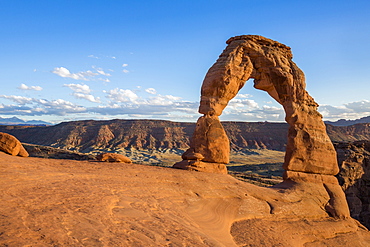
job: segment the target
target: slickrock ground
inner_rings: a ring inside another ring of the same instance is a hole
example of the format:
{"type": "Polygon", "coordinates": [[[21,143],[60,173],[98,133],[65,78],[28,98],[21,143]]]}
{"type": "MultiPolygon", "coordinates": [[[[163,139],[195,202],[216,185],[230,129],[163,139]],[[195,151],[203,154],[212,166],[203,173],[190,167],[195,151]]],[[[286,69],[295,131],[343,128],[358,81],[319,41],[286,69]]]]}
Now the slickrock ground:
{"type": "Polygon", "coordinates": [[[343,220],[335,220],[326,214],[315,197],[315,184],[309,184],[294,186],[287,184],[288,189],[280,189],[264,188],[239,181],[228,175],[203,173],[131,164],[16,157],[0,152],[0,186],[1,190],[0,211],[0,246],[237,246],[370,246],[370,233],[351,219],[343,220]]]}

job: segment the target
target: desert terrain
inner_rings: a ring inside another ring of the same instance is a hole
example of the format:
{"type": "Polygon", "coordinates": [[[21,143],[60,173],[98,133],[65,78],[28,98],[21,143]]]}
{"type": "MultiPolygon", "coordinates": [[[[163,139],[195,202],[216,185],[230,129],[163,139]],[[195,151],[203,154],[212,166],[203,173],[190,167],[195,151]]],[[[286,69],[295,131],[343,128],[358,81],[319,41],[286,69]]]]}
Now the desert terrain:
{"type": "Polygon", "coordinates": [[[236,179],[228,175],[204,173],[161,167],[131,164],[35,158],[31,157],[26,158],[13,156],[0,152],[0,184],[2,191],[0,206],[0,246],[267,246],[370,246],[370,233],[353,219],[338,220],[328,216],[320,206],[320,202],[312,202],[314,191],[303,193],[308,188],[298,187],[263,188],[236,179]]]}

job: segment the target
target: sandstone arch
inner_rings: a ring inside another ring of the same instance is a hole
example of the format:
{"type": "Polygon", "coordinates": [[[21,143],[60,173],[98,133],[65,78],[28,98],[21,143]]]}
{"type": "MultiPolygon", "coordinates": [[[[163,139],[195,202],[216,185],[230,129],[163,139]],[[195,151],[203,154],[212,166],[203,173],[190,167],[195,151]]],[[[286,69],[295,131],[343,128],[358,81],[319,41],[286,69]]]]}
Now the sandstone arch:
{"type": "Polygon", "coordinates": [[[318,105],[305,89],[305,78],[303,73],[292,60],[291,49],[287,46],[261,36],[251,35],[244,35],[231,38],[227,41],[228,45],[214,65],[208,71],[202,85],[199,112],[205,115],[198,119],[195,131],[189,149],[182,155],[183,161],[176,163],[173,167],[182,169],[220,173],[227,173],[226,165],[229,161],[229,142],[225,132],[218,118],[228,103],[244,85],[248,79],[253,78],[255,88],[266,91],[272,97],[283,106],[289,126],[287,148],[283,167],[285,171],[283,175],[284,182],[276,186],[277,189],[284,189],[299,190],[303,199],[306,193],[310,195],[318,193],[316,200],[322,201],[326,212],[330,215],[337,218],[346,218],[350,217],[349,211],[344,193],[340,187],[337,180],[333,175],[339,172],[335,150],[326,132],[326,128],[322,120],[322,116],[317,110],[318,105]],[[327,202],[325,198],[330,198],[327,202]]]}
{"type": "Polygon", "coordinates": [[[244,35],[231,38],[226,42],[228,45],[216,62],[208,71],[203,82],[201,93],[201,100],[199,110],[204,116],[199,119],[191,144],[191,148],[184,153],[182,162],[177,163],[175,167],[195,170],[226,173],[226,168],[223,164],[229,163],[229,145],[227,137],[218,118],[230,100],[236,96],[238,92],[244,85],[248,79],[254,78],[254,88],[266,91],[270,96],[283,106],[286,114],[286,120],[289,125],[288,140],[285,157],[284,168],[287,171],[312,173],[317,174],[334,175],[339,172],[335,150],[327,134],[321,115],[317,110],[318,105],[305,89],[306,85],[304,74],[292,60],[292,53],[290,47],[270,39],[255,35],[244,35]],[[195,156],[202,156],[202,158],[195,158],[195,156]]]}

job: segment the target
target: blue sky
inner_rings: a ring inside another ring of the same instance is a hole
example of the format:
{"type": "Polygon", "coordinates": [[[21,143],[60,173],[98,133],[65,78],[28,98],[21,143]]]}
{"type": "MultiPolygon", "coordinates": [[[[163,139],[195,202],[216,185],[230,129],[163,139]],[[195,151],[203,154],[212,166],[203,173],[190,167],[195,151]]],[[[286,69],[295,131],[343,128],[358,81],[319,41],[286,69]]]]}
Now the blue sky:
{"type": "MultiPolygon", "coordinates": [[[[158,1],[82,1],[40,1],[0,0],[0,35],[1,39],[0,54],[1,89],[0,94],[0,117],[16,116],[26,120],[35,119],[55,122],[86,119],[142,118],[147,119],[163,119],[177,121],[195,121],[200,116],[197,112],[201,84],[206,73],[226,46],[225,42],[229,37],[245,34],[258,34],[278,41],[292,47],[293,59],[306,75],[307,90],[320,105],[319,111],[323,114],[325,120],[354,119],[370,115],[370,14],[370,1],[272,1],[268,0],[158,1]]],[[[220,119],[239,121],[284,121],[283,109],[264,92],[254,89],[249,81],[226,109],[220,119]]]]}

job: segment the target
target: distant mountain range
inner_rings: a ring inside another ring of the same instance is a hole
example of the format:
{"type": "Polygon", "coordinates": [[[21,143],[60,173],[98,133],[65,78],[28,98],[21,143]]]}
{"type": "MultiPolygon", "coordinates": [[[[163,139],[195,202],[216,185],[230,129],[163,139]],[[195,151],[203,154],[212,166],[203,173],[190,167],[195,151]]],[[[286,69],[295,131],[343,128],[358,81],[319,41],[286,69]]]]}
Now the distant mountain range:
{"type": "MultiPolygon", "coordinates": [[[[33,125],[38,126],[36,125],[47,126],[52,125],[54,124],[45,121],[37,120],[32,120],[26,121],[16,117],[6,118],[4,118],[0,117],[0,125],[29,125],[27,126],[33,125]]],[[[335,126],[348,126],[361,123],[370,123],[370,116],[369,116],[354,120],[349,120],[341,119],[337,121],[325,121],[326,124],[329,124],[335,126]]]]}
{"type": "Polygon", "coordinates": [[[354,120],[349,120],[341,119],[337,121],[334,122],[330,121],[325,121],[325,123],[330,124],[336,126],[348,126],[361,123],[370,123],[370,116],[369,116],[354,120]]]}
{"type": "Polygon", "coordinates": [[[43,121],[38,120],[34,120],[26,121],[16,117],[8,118],[4,118],[0,117],[0,125],[35,125],[39,125],[43,126],[52,125],[51,123],[43,121]]]}
{"type": "MultiPolygon", "coordinates": [[[[68,122],[64,122],[56,125],[48,126],[0,126],[0,132],[5,132],[13,135],[18,138],[21,142],[67,149],[83,152],[88,152],[99,149],[109,150],[113,151],[117,149],[145,149],[149,150],[153,149],[157,150],[174,149],[185,149],[189,147],[189,142],[195,128],[195,123],[185,123],[160,120],[121,120],[120,119],[99,121],[89,120],[68,122]]],[[[222,122],[230,141],[231,149],[236,151],[246,149],[267,149],[284,151],[287,141],[288,123],[250,122],[222,122]]],[[[329,136],[333,142],[343,142],[363,140],[370,140],[370,123],[364,123],[347,126],[336,126],[327,124],[327,131],[329,136]]]]}

